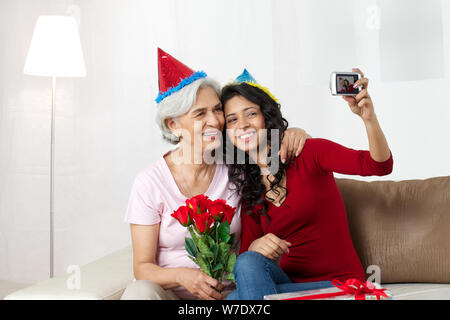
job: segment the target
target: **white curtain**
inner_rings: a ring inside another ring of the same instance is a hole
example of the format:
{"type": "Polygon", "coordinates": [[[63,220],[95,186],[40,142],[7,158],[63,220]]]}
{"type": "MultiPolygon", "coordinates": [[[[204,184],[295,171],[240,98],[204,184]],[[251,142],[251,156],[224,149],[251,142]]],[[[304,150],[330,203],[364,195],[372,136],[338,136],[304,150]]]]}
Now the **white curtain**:
{"type": "Polygon", "coordinates": [[[23,75],[23,66],[37,17],[44,14],[72,14],[78,19],[88,76],[80,79],[57,79],[56,111],[55,184],[55,275],[65,274],[68,265],[82,265],[130,244],[129,228],[123,220],[132,181],[138,172],[160,157],[170,146],[163,143],[154,121],[157,90],[157,71],[156,48],[160,47],[194,69],[203,70],[224,84],[232,80],[246,67],[260,83],[270,88],[281,102],[284,114],[292,126],[303,127],[314,137],[327,138],[353,148],[368,149],[365,128],[341,98],[330,96],[328,87],[329,73],[360,67],[371,81],[369,88],[378,117],[394,156],[394,172],[390,176],[375,179],[403,179],[424,178],[449,174],[450,153],[448,124],[450,117],[448,98],[450,58],[450,5],[448,1],[294,0],[226,0],[221,1],[173,0],[0,0],[0,280],[29,283],[49,278],[49,191],[51,79],[23,75]],[[395,21],[401,21],[401,28],[397,28],[395,21]]]}

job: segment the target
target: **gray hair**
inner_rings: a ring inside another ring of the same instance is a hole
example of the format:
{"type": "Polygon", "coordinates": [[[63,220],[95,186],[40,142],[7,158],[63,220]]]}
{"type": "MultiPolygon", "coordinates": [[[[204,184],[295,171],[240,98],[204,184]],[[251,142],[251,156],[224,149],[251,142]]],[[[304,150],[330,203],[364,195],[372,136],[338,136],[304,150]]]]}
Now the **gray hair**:
{"type": "Polygon", "coordinates": [[[218,96],[220,96],[221,88],[220,84],[212,78],[206,77],[197,80],[186,86],[180,90],[163,99],[157,106],[156,122],[160,128],[164,139],[170,143],[175,144],[179,143],[179,137],[173,134],[171,130],[166,126],[165,120],[171,118],[176,118],[187,113],[194,104],[196,100],[198,90],[202,88],[209,87],[215,90],[218,96]]]}

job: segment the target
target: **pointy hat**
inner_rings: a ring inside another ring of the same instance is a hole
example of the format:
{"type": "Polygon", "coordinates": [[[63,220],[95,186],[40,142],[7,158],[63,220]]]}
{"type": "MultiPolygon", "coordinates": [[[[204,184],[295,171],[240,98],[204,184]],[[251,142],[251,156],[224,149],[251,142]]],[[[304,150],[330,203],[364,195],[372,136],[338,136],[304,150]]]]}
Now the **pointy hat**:
{"type": "Polygon", "coordinates": [[[195,71],[190,68],[159,48],[158,49],[158,60],[159,92],[158,97],[154,100],[158,103],[168,96],[182,89],[182,88],[199,79],[208,76],[204,71],[195,71]]]}
{"type": "Polygon", "coordinates": [[[262,86],[258,84],[254,77],[249,73],[247,69],[244,68],[244,71],[234,80],[232,84],[235,84],[246,83],[263,91],[268,95],[275,101],[278,102],[278,100],[271,93],[267,88],[262,86]]]}

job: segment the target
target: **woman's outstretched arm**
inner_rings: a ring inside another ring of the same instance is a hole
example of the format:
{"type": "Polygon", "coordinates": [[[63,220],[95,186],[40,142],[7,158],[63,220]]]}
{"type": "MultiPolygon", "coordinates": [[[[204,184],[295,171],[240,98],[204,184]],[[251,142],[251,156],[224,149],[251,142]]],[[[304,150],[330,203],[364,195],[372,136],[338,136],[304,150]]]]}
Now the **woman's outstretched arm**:
{"type": "Polygon", "coordinates": [[[368,80],[359,69],[353,69],[353,71],[360,73],[362,77],[354,84],[357,86],[363,86],[363,90],[356,96],[343,96],[344,100],[347,101],[351,111],[359,116],[364,121],[369,142],[369,151],[351,149],[331,141],[324,139],[311,139],[310,143],[306,143],[305,148],[305,152],[314,158],[313,160],[304,164],[311,170],[317,172],[323,171],[366,176],[375,175],[379,176],[386,175],[392,172],[393,166],[393,159],[386,139],[378,122],[374,109],[372,101],[367,90],[368,84],[368,80]]]}
{"type": "Polygon", "coordinates": [[[364,121],[368,137],[370,154],[373,160],[379,162],[383,162],[389,159],[390,155],[390,150],[386,139],[381,129],[376,117],[373,119],[368,121],[364,121]]]}
{"type": "Polygon", "coordinates": [[[361,86],[364,88],[355,97],[347,96],[343,96],[344,100],[346,100],[352,112],[361,117],[365,125],[368,136],[370,155],[374,161],[383,162],[390,158],[390,150],[386,139],[382,131],[375,113],[373,103],[368,92],[368,85],[369,81],[359,69],[355,68],[351,71],[358,72],[362,78],[355,82],[355,86],[361,86]]]}

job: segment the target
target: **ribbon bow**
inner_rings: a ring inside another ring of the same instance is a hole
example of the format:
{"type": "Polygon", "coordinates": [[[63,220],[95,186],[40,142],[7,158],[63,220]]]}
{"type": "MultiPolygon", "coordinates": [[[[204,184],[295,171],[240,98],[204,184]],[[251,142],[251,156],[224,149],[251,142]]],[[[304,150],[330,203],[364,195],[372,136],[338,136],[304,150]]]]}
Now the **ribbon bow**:
{"type": "Polygon", "coordinates": [[[343,283],[336,279],[332,280],[332,284],[336,287],[340,289],[346,294],[351,294],[355,295],[355,300],[365,300],[365,294],[371,294],[376,296],[379,301],[381,296],[388,297],[384,291],[387,289],[377,289],[373,283],[369,281],[364,282],[360,280],[356,279],[348,279],[343,283]]]}
{"type": "Polygon", "coordinates": [[[348,279],[343,283],[335,278],[331,282],[334,286],[341,290],[340,292],[324,293],[306,296],[297,297],[284,299],[285,300],[302,300],[321,299],[333,297],[340,296],[348,294],[355,295],[355,300],[365,300],[366,294],[371,294],[376,296],[378,300],[382,299],[379,297],[389,297],[384,291],[387,289],[377,289],[373,283],[369,281],[364,282],[360,280],[356,279],[348,279]]]}

